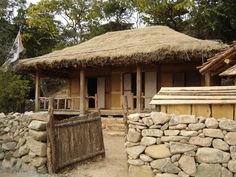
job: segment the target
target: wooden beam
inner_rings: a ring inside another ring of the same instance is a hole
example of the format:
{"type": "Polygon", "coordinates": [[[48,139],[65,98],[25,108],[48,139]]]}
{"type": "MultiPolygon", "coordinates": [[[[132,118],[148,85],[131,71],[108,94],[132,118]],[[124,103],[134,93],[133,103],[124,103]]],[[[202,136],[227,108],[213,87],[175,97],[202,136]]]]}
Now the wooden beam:
{"type": "Polygon", "coordinates": [[[137,92],[136,90],[137,95],[135,96],[137,96],[136,103],[137,103],[136,108],[138,113],[142,112],[141,111],[141,90],[142,86],[141,88],[142,84],[141,86],[142,80],[141,81],[142,77],[141,79],[142,76],[141,67],[139,66],[137,66],[137,71],[136,75],[137,73],[136,80],[136,86],[137,92]]]}
{"type": "Polygon", "coordinates": [[[85,104],[86,106],[85,101],[86,103],[85,98],[85,75],[83,67],[80,71],[80,114],[83,115],[85,114],[85,104]]]}
{"type": "Polygon", "coordinates": [[[205,86],[211,86],[211,76],[210,72],[207,72],[205,75],[205,86]]]}
{"type": "Polygon", "coordinates": [[[40,91],[40,76],[38,72],[37,72],[35,76],[35,112],[39,111],[39,105],[40,107],[39,103],[40,91]]]}

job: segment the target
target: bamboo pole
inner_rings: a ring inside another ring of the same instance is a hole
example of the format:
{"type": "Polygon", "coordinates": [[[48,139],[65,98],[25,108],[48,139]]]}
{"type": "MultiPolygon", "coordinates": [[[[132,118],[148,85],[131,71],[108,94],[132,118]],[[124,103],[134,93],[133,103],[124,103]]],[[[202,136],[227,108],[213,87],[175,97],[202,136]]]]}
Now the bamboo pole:
{"type": "Polygon", "coordinates": [[[85,75],[84,70],[85,69],[81,68],[80,73],[80,113],[81,115],[85,115],[85,106],[86,104],[85,101],[86,103],[85,98],[85,75]]]}
{"type": "Polygon", "coordinates": [[[40,77],[38,71],[35,76],[35,112],[39,111],[39,105],[40,107],[39,103],[40,91],[40,77]]]}

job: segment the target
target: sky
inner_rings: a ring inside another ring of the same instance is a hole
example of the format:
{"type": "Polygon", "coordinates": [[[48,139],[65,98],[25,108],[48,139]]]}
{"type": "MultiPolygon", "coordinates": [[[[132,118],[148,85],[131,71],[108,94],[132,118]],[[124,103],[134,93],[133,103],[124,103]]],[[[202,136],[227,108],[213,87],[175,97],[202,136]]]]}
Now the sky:
{"type": "Polygon", "coordinates": [[[30,3],[34,3],[34,4],[40,1],[38,0],[27,0],[28,5],[30,3]]]}

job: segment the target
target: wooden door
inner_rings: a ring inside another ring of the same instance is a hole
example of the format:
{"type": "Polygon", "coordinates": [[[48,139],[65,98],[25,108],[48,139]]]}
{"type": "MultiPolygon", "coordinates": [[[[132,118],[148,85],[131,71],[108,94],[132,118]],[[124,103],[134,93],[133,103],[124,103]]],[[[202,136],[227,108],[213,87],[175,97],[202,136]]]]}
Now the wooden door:
{"type": "Polygon", "coordinates": [[[156,94],[157,90],[157,73],[155,72],[145,72],[145,97],[149,97],[150,98],[146,98],[144,103],[144,107],[147,108],[151,108],[150,102],[152,97],[156,94]]]}
{"type": "Polygon", "coordinates": [[[132,92],[131,81],[131,74],[129,73],[125,74],[122,76],[124,77],[123,80],[123,92],[124,96],[127,96],[128,100],[128,108],[130,108],[131,102],[131,101],[130,97],[132,92]]]}
{"type": "Polygon", "coordinates": [[[98,103],[98,107],[101,108],[105,108],[105,77],[98,77],[97,80],[97,89],[98,103]]]}

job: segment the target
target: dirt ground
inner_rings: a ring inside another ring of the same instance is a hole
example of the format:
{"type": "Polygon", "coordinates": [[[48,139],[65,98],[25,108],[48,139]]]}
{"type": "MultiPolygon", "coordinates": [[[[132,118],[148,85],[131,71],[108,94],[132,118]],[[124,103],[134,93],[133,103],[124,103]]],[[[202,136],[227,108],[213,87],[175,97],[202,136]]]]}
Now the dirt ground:
{"type": "MultiPolygon", "coordinates": [[[[104,134],[104,140],[106,153],[106,157],[103,159],[99,159],[95,161],[75,166],[72,170],[68,169],[60,174],[56,175],[51,175],[54,177],[127,177],[127,163],[126,156],[124,148],[124,137],[120,136],[112,136],[105,133],[104,134]]],[[[7,173],[2,171],[2,173],[0,170],[0,177],[41,177],[45,176],[49,177],[49,175],[43,175],[24,173],[7,173]]]]}

